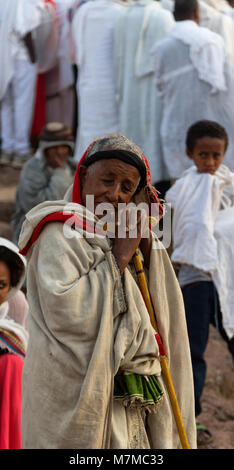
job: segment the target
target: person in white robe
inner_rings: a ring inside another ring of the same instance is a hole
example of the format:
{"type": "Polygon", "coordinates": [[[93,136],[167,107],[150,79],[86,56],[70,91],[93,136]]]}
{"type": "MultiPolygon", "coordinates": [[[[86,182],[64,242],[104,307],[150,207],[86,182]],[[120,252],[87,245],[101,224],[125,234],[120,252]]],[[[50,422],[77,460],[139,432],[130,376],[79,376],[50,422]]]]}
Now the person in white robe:
{"type": "Polygon", "coordinates": [[[184,6],[187,10],[186,15],[176,22],[167,38],[153,46],[152,51],[155,62],[155,77],[157,90],[161,97],[163,107],[160,131],[161,142],[164,161],[168,171],[170,179],[178,178],[191,164],[186,155],[185,140],[187,129],[192,123],[201,119],[207,119],[217,121],[226,128],[231,142],[224,158],[224,162],[233,172],[234,168],[233,150],[234,146],[232,124],[234,117],[233,111],[234,83],[233,68],[226,59],[224,42],[221,36],[199,25],[199,12],[197,0],[189,2],[185,1],[184,6]]]}
{"type": "Polygon", "coordinates": [[[225,0],[199,0],[200,16],[200,24],[205,27],[219,34],[223,37],[225,45],[228,58],[233,67],[234,65],[234,50],[233,46],[234,28],[234,23],[233,19],[231,15],[231,8],[225,0]]]}
{"type": "Polygon", "coordinates": [[[5,164],[11,163],[16,167],[21,167],[26,160],[31,156],[30,139],[29,137],[32,120],[34,104],[35,89],[37,73],[37,58],[32,35],[44,20],[49,26],[52,16],[51,5],[46,4],[43,0],[34,0],[30,2],[29,0],[12,0],[8,2],[1,0],[0,5],[0,65],[1,69],[0,88],[1,116],[1,131],[2,143],[0,163],[5,164]]]}
{"type": "Polygon", "coordinates": [[[92,142],[80,161],[76,171],[74,182],[62,201],[47,201],[35,207],[28,213],[20,235],[20,251],[28,260],[27,292],[29,303],[29,344],[23,372],[22,405],[22,448],[91,449],[155,449],[182,448],[161,371],[158,345],[138,283],[132,260],[136,247],[140,248],[158,323],[190,448],[196,448],[196,437],[192,371],[184,310],[180,288],[166,251],[151,230],[143,239],[137,222],[137,236],[124,238],[117,234],[120,206],[136,199],[159,203],[155,189],[150,185],[150,171],[141,150],[124,136],[113,134],[92,142]],[[117,217],[113,228],[105,232],[102,218],[96,214],[103,202],[102,210],[109,204],[117,217]]]}
{"type": "Polygon", "coordinates": [[[116,100],[115,95],[113,56],[113,30],[114,24],[120,13],[122,6],[113,0],[96,0],[86,2],[78,8],[74,15],[72,27],[76,58],[76,64],[78,68],[77,90],[78,104],[78,124],[75,155],[74,157],[77,162],[80,159],[84,151],[92,140],[105,134],[119,131],[119,125],[116,100]]]}
{"type": "Polygon", "coordinates": [[[116,95],[118,107],[120,132],[140,146],[149,160],[153,184],[168,180],[168,174],[163,163],[158,129],[159,131],[161,116],[161,103],[155,91],[154,78],[154,64],[150,53],[152,45],[166,37],[174,23],[173,16],[161,7],[159,3],[152,0],[134,0],[127,9],[123,10],[115,26],[114,39],[114,55],[116,90],[116,95]]]}
{"type": "Polygon", "coordinates": [[[59,23],[59,42],[57,52],[57,58],[55,66],[45,74],[46,90],[46,122],[62,122],[67,126],[71,128],[73,127],[73,120],[75,100],[74,91],[75,79],[70,59],[69,22],[68,14],[72,3],[71,0],[67,1],[56,0],[56,18],[59,23]]]}
{"type": "MultiPolygon", "coordinates": [[[[200,25],[206,27],[211,30],[222,36],[224,40],[227,53],[229,59],[232,65],[234,65],[234,52],[233,45],[234,25],[232,19],[227,16],[233,17],[233,13],[231,8],[226,0],[199,0],[200,20],[200,25]]],[[[174,0],[159,0],[164,8],[167,9],[173,13],[174,9],[174,0]]]]}

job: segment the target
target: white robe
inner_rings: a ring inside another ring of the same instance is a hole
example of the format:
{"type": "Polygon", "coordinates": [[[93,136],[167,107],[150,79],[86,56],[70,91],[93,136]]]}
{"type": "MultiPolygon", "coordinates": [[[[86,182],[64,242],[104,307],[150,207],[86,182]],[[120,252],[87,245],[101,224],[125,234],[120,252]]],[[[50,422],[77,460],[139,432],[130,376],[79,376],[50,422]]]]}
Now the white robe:
{"type": "Polygon", "coordinates": [[[230,339],[234,334],[234,296],[233,292],[234,258],[233,238],[234,222],[234,174],[225,165],[221,165],[215,175],[199,173],[194,165],[183,174],[166,194],[166,201],[170,203],[174,209],[173,224],[173,252],[171,258],[174,263],[190,265],[196,268],[209,273],[216,287],[218,293],[222,315],[223,326],[230,339]]]}
{"type": "Polygon", "coordinates": [[[191,166],[191,162],[186,154],[186,136],[188,128],[195,122],[202,119],[217,121],[224,126],[229,136],[229,145],[223,161],[233,172],[234,166],[233,152],[234,147],[232,123],[234,119],[234,80],[233,69],[225,60],[221,37],[205,28],[199,27],[194,21],[186,21],[176,22],[171,34],[164,40],[154,46],[152,50],[155,60],[155,71],[156,85],[162,99],[163,107],[160,134],[164,161],[171,179],[180,177],[183,171],[191,166]],[[180,27],[184,28],[184,39],[182,39],[180,27]],[[217,38],[217,48],[214,42],[217,38]]]}
{"type": "Polygon", "coordinates": [[[119,126],[116,101],[115,97],[114,74],[112,51],[113,25],[123,7],[111,0],[97,0],[94,2],[88,2],[80,7],[75,13],[72,26],[76,55],[76,63],[78,67],[78,78],[77,85],[79,122],[78,127],[75,160],[79,160],[90,143],[97,137],[101,137],[106,134],[119,131],[119,126]]]}
{"type": "Polygon", "coordinates": [[[206,27],[215,32],[223,37],[225,44],[227,55],[231,63],[234,67],[234,49],[233,45],[234,29],[234,21],[230,14],[231,8],[225,1],[221,0],[220,1],[214,0],[199,0],[200,20],[200,25],[206,27]]]}
{"type": "Polygon", "coordinates": [[[115,27],[114,44],[114,52],[116,87],[116,93],[119,109],[120,132],[136,143],[142,150],[149,162],[151,170],[152,182],[154,183],[167,178],[167,173],[163,163],[158,131],[160,125],[161,113],[161,104],[154,87],[154,70],[152,58],[150,54],[151,46],[155,43],[166,37],[174,23],[172,15],[161,7],[158,3],[151,0],[139,0],[130,5],[125,11],[124,9],[115,27]]]}
{"type": "MultiPolygon", "coordinates": [[[[200,19],[200,25],[209,29],[219,34],[223,37],[225,43],[227,54],[229,58],[232,65],[234,65],[234,50],[233,46],[234,26],[233,18],[234,18],[233,10],[225,0],[198,0],[199,5],[200,19]]],[[[160,2],[164,8],[172,12],[174,8],[174,0],[160,0],[160,2]]]]}

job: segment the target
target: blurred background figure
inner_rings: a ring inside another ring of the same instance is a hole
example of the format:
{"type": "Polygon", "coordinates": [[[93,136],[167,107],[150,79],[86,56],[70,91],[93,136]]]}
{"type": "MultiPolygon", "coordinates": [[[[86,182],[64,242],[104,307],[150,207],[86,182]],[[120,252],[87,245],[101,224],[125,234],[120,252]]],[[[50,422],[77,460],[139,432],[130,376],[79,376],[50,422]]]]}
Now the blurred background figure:
{"type": "Polygon", "coordinates": [[[61,123],[49,123],[44,128],[40,136],[39,146],[35,155],[25,164],[21,174],[19,183],[16,194],[16,209],[12,220],[13,232],[13,239],[14,243],[18,244],[18,237],[27,212],[39,203],[49,200],[57,200],[62,199],[68,187],[72,184],[75,170],[72,160],[69,157],[73,154],[74,146],[72,131],[61,123]]]}
{"type": "Polygon", "coordinates": [[[45,45],[45,39],[48,37],[53,20],[53,8],[50,2],[42,0],[12,0],[8,2],[0,0],[0,67],[1,71],[0,82],[1,120],[1,129],[2,145],[0,163],[5,164],[11,163],[16,167],[21,167],[31,155],[30,134],[30,130],[32,122],[38,66],[38,44],[40,43],[41,51],[45,45]],[[41,33],[40,27],[43,26],[43,36],[39,42],[38,33],[41,33]]]}
{"type": "MultiPolygon", "coordinates": [[[[232,17],[233,17],[233,14],[231,6],[234,5],[233,0],[199,0],[200,20],[200,25],[206,27],[211,30],[222,36],[224,40],[227,53],[229,60],[234,67],[234,50],[233,45],[234,25],[232,17]]],[[[172,13],[174,10],[174,0],[160,0],[161,4],[165,9],[169,9],[172,13]]]]}
{"type": "Polygon", "coordinates": [[[164,161],[171,180],[180,177],[183,171],[190,167],[191,163],[186,156],[185,139],[187,128],[195,122],[201,119],[215,120],[225,127],[230,137],[230,144],[225,156],[224,162],[233,172],[234,168],[233,154],[234,144],[232,128],[232,123],[234,119],[234,79],[233,68],[227,59],[223,37],[199,25],[199,5],[197,0],[175,0],[175,7],[174,11],[176,22],[168,37],[155,45],[152,49],[155,61],[155,74],[157,90],[161,97],[163,109],[160,130],[160,135],[164,161]]]}
{"type": "Polygon", "coordinates": [[[161,102],[155,90],[154,63],[151,51],[153,45],[166,37],[174,24],[174,19],[171,13],[162,8],[159,2],[152,0],[134,0],[128,8],[122,10],[120,17],[115,23],[114,33],[114,54],[116,93],[118,104],[120,132],[136,143],[143,151],[147,157],[151,170],[151,176],[153,184],[157,184],[157,188],[161,193],[164,185],[159,183],[167,179],[168,174],[163,163],[159,134],[161,115],[161,102]]]}
{"type": "Polygon", "coordinates": [[[77,162],[93,139],[110,133],[119,131],[119,126],[115,93],[115,85],[113,59],[113,31],[114,23],[118,17],[123,7],[113,0],[96,0],[94,1],[89,1],[81,5],[74,14],[72,28],[75,51],[75,62],[78,68],[77,90],[78,102],[78,123],[75,159],[77,162]]]}
{"type": "Polygon", "coordinates": [[[57,56],[55,66],[48,71],[45,75],[46,105],[46,122],[62,122],[67,126],[71,128],[73,125],[75,101],[75,79],[71,59],[70,29],[69,16],[70,7],[74,4],[74,1],[55,0],[56,8],[56,15],[59,31],[59,39],[57,51],[57,56]]]}
{"type": "Polygon", "coordinates": [[[24,281],[26,268],[26,262],[24,257],[19,254],[18,249],[14,244],[4,238],[0,238],[0,449],[17,449],[21,448],[21,384],[22,370],[28,342],[28,331],[27,327],[28,305],[27,301],[23,293],[20,289],[24,281]]]}

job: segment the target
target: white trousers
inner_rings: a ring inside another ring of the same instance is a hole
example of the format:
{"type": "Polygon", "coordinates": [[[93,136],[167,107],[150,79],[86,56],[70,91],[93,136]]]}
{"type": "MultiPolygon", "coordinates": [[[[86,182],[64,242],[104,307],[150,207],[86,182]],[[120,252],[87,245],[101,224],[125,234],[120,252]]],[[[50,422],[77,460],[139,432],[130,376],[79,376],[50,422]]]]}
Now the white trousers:
{"type": "Polygon", "coordinates": [[[2,150],[3,150],[9,153],[16,152],[22,155],[30,153],[30,142],[29,142],[34,106],[37,71],[37,65],[24,60],[15,60],[14,65],[14,76],[11,82],[8,86],[6,93],[1,103],[1,123],[2,145],[2,150]]]}

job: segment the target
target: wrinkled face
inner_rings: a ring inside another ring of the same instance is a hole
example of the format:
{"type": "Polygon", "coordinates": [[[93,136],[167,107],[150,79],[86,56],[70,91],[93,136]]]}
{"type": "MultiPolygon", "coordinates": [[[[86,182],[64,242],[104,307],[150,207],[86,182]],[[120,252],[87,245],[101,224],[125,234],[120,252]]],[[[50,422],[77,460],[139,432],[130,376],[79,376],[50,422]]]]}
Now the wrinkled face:
{"type": "Polygon", "coordinates": [[[45,153],[48,164],[53,168],[63,167],[69,157],[70,153],[70,150],[68,146],[64,145],[57,145],[59,146],[52,147],[45,150],[45,153]]]}
{"type": "Polygon", "coordinates": [[[11,285],[11,277],[10,270],[5,262],[1,261],[0,262],[0,306],[6,299],[6,297],[10,289],[11,285]]]}
{"type": "Polygon", "coordinates": [[[118,159],[112,159],[108,160],[101,160],[96,162],[88,167],[80,167],[80,174],[82,193],[82,201],[85,206],[86,204],[86,195],[93,195],[94,199],[94,208],[101,203],[111,203],[117,210],[117,203],[123,203],[128,204],[131,200],[136,191],[140,181],[140,174],[137,168],[118,159]]]}
{"type": "Polygon", "coordinates": [[[209,136],[198,139],[197,140],[193,149],[194,150],[190,152],[187,148],[187,154],[194,162],[197,168],[199,173],[208,173],[213,175],[217,171],[219,167],[222,162],[225,152],[225,141],[219,138],[207,137],[209,136]]]}

